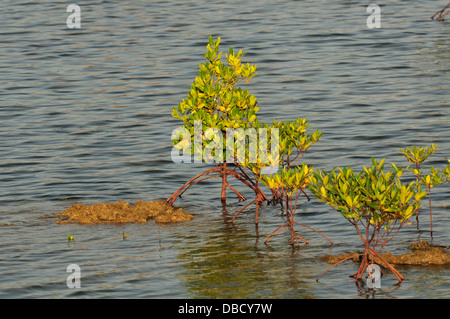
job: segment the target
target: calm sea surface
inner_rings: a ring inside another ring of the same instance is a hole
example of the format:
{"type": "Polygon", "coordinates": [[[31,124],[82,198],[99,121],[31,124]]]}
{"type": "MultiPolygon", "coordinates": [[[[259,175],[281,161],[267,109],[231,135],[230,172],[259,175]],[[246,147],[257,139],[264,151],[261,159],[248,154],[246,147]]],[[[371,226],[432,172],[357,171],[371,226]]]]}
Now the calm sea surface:
{"type": "MultiPolygon", "coordinates": [[[[373,292],[357,285],[347,276],[357,271],[357,263],[344,262],[316,282],[316,277],[330,266],[316,257],[361,249],[361,243],[352,227],[339,213],[316,201],[302,201],[295,220],[318,229],[333,240],[334,246],[309,229],[299,229],[310,244],[292,252],[287,232],[274,236],[266,246],[263,238],[284,221],[278,206],[262,207],[259,228],[255,228],[253,207],[240,215],[232,226],[229,221],[243,205],[231,196],[225,208],[220,203],[220,184],[217,179],[194,186],[176,204],[196,216],[191,222],[163,227],[154,224],[98,225],[56,224],[55,214],[76,203],[89,204],[106,202],[166,199],[188,179],[206,168],[205,164],[177,165],[171,161],[171,131],[181,123],[171,117],[171,108],[186,97],[203,56],[209,34],[222,37],[221,49],[227,51],[230,46],[247,52],[244,61],[258,66],[258,75],[245,87],[260,100],[260,120],[307,118],[312,128],[323,132],[323,138],[303,159],[318,168],[330,169],[336,166],[351,166],[356,169],[370,164],[370,157],[406,165],[398,148],[435,143],[440,147],[427,164],[443,168],[450,150],[450,78],[449,23],[429,19],[447,1],[382,1],[380,29],[368,29],[366,6],[359,1],[85,1],[81,3],[81,29],[67,29],[67,1],[27,1],[3,0],[0,5],[0,298],[371,298],[450,298],[450,267],[397,267],[406,279],[399,287],[390,271],[381,278],[381,288],[373,292]],[[68,264],[78,264],[81,269],[81,289],[68,289],[66,284],[68,264]],[[75,234],[75,241],[69,243],[65,234],[75,234]],[[122,231],[127,232],[128,240],[122,240],[122,231]]],[[[450,245],[449,184],[433,188],[433,244],[450,245]]],[[[410,242],[431,240],[428,204],[424,203],[419,225],[406,226],[385,250],[395,254],[407,253],[410,242]]]]}

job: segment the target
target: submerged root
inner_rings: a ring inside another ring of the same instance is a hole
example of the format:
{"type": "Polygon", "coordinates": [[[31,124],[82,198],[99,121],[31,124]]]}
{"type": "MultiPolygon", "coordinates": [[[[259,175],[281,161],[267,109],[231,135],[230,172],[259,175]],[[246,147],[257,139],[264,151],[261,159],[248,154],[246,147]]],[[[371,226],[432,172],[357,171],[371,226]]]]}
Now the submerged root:
{"type": "Polygon", "coordinates": [[[174,223],[188,221],[195,217],[181,208],[175,208],[161,200],[155,202],[149,201],[150,202],[139,201],[132,205],[126,202],[122,201],[114,203],[103,203],[91,205],[76,204],[55,215],[64,217],[56,222],[60,224],[65,223],[93,224],[104,223],[146,223],[149,219],[153,219],[158,223],[174,223]]]}
{"type": "Polygon", "coordinates": [[[450,8],[450,3],[445,6],[445,7],[434,14],[431,18],[431,19],[440,21],[444,21],[444,17],[450,13],[450,9],[448,12],[445,12],[446,9],[450,8]]]}

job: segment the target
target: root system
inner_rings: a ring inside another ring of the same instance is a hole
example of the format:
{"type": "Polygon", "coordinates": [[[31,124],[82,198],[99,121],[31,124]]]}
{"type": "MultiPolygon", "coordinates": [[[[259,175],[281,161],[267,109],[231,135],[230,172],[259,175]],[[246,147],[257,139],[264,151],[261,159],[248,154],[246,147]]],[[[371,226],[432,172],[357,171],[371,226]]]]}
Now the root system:
{"type": "MultiPolygon", "coordinates": [[[[396,256],[388,252],[381,255],[385,261],[391,264],[402,265],[417,265],[421,266],[434,265],[443,265],[450,264],[450,254],[446,253],[445,247],[438,246],[434,246],[425,241],[417,243],[413,243],[409,248],[413,252],[396,256]]],[[[352,252],[347,254],[341,254],[337,256],[328,255],[320,257],[320,259],[324,260],[331,264],[335,264],[345,260],[352,260],[355,262],[360,261],[361,254],[357,252],[352,252]]],[[[373,262],[381,266],[385,267],[384,262],[377,258],[375,258],[373,262]]]]}

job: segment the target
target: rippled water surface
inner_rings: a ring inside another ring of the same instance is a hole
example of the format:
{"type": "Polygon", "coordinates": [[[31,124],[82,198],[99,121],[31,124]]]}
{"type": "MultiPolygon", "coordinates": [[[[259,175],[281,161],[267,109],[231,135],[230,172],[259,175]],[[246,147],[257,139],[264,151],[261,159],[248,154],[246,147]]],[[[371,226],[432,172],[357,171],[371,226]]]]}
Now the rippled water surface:
{"type": "MultiPolygon", "coordinates": [[[[317,276],[330,266],[315,257],[361,249],[360,242],[352,227],[338,213],[315,201],[302,201],[296,219],[321,231],[333,240],[333,246],[316,233],[303,229],[302,233],[311,243],[298,251],[291,251],[287,232],[272,237],[270,245],[264,245],[264,237],[284,221],[277,206],[262,208],[259,227],[255,229],[253,209],[249,209],[230,224],[230,220],[243,204],[232,198],[224,208],[219,202],[220,185],[215,180],[194,186],[175,204],[195,215],[195,220],[162,228],[155,224],[97,225],[56,224],[54,214],[74,204],[165,199],[188,179],[205,169],[205,165],[175,165],[170,158],[171,145],[170,132],[181,124],[171,117],[171,108],[185,97],[195,76],[210,34],[221,37],[224,52],[230,47],[246,51],[245,62],[258,65],[258,74],[246,87],[259,99],[261,120],[307,118],[313,128],[323,131],[323,137],[304,158],[309,164],[325,169],[340,166],[362,167],[370,164],[371,156],[404,165],[398,149],[413,145],[439,144],[439,149],[428,163],[439,167],[445,164],[450,149],[449,92],[450,77],[449,23],[431,21],[430,16],[446,4],[441,1],[383,1],[381,8],[382,28],[368,30],[366,6],[357,1],[87,1],[81,2],[81,29],[67,29],[67,1],[4,1],[0,4],[0,297],[5,298],[330,298],[450,298],[450,269],[446,267],[397,267],[406,279],[399,287],[391,272],[382,277],[382,288],[374,292],[357,286],[348,275],[356,272],[358,265],[351,262],[342,263],[316,282],[317,276]],[[81,267],[81,289],[67,289],[67,265],[75,263],[81,267]],[[75,241],[69,243],[65,234],[75,234],[75,241]],[[122,239],[123,230],[129,235],[127,240],[122,239]]],[[[448,247],[450,232],[448,185],[435,188],[433,196],[433,243],[448,247]]],[[[408,245],[417,240],[431,240],[429,217],[423,212],[418,230],[415,223],[403,229],[386,250],[395,254],[409,252],[408,245]]]]}

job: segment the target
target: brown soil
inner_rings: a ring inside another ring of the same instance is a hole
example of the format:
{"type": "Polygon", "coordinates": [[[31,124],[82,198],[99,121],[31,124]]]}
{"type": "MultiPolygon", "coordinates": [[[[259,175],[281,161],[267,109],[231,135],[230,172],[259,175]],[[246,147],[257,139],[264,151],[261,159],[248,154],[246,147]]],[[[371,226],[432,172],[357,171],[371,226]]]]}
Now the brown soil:
{"type": "Polygon", "coordinates": [[[136,202],[133,206],[126,202],[122,201],[114,203],[103,203],[91,205],[77,204],[70,207],[60,213],[55,214],[66,218],[57,221],[57,223],[71,223],[73,222],[81,224],[116,223],[145,223],[150,219],[154,218],[157,223],[174,223],[188,221],[195,217],[180,208],[177,209],[158,199],[156,202],[149,201],[149,202],[140,201],[136,202]]]}
{"type": "MultiPolygon", "coordinates": [[[[441,265],[450,264],[450,254],[446,253],[444,247],[432,246],[428,242],[424,241],[419,243],[413,243],[409,248],[414,252],[396,256],[390,253],[385,253],[380,255],[389,263],[399,265],[419,265],[423,266],[430,265],[441,265]]],[[[355,261],[360,261],[360,253],[356,252],[352,252],[348,254],[343,254],[336,256],[328,255],[320,257],[320,259],[324,260],[331,264],[336,263],[346,258],[355,261]]],[[[375,257],[374,262],[384,267],[384,262],[375,257]]]]}

